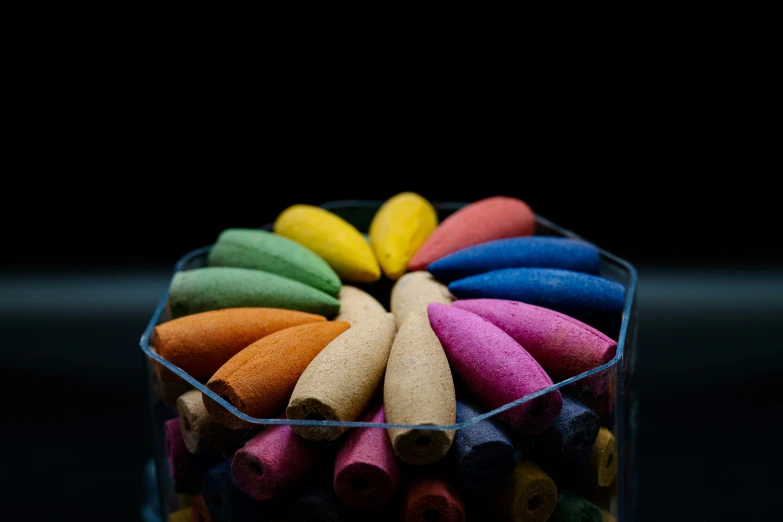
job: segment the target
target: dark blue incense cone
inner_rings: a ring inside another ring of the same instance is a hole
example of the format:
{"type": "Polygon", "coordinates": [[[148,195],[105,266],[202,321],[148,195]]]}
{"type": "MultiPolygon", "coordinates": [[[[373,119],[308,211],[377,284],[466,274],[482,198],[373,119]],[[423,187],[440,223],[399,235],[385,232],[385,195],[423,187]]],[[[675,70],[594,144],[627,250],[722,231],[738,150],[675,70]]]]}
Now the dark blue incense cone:
{"type": "MultiPolygon", "coordinates": [[[[604,331],[608,327],[613,327],[617,324],[623,310],[625,293],[625,288],[622,284],[594,275],[556,269],[523,268],[497,270],[457,280],[448,285],[449,291],[459,299],[490,298],[513,300],[544,307],[563,313],[604,331]]],[[[616,335],[615,330],[610,330],[609,335],[616,335]]]]}
{"type": "MultiPolygon", "coordinates": [[[[566,386],[562,389],[564,397],[568,397],[584,405],[593,411],[598,415],[602,425],[612,429],[614,418],[612,414],[616,395],[615,383],[610,381],[609,388],[598,396],[594,395],[591,390],[585,390],[582,382],[578,381],[570,385],[566,386]]],[[[610,368],[613,372],[616,368],[610,368]]]]}
{"type": "MultiPolygon", "coordinates": [[[[449,458],[454,475],[465,489],[481,489],[493,487],[501,480],[513,471],[517,460],[515,449],[510,439],[493,419],[489,418],[456,431],[449,458]]],[[[483,413],[472,405],[458,400],[456,404],[456,422],[460,423],[471,419],[483,413]]]]}
{"type": "Polygon", "coordinates": [[[603,516],[600,509],[594,504],[582,497],[565,492],[560,494],[554,511],[549,519],[549,522],[602,522],[603,516]]]}
{"type": "Polygon", "coordinates": [[[598,275],[600,271],[600,256],[597,248],[587,243],[566,238],[539,236],[519,237],[492,241],[463,249],[440,259],[430,264],[427,269],[437,279],[443,282],[447,282],[500,269],[517,268],[550,268],[575,271],[598,275]]]}
{"type": "Polygon", "coordinates": [[[234,483],[231,472],[231,460],[227,459],[211,469],[205,474],[202,483],[202,493],[205,504],[211,516],[213,522],[259,522],[272,520],[280,515],[280,509],[279,502],[260,502],[241,492],[234,483]]]}
{"type": "Polygon", "coordinates": [[[534,452],[537,460],[554,463],[575,463],[585,461],[590,455],[591,450],[600,429],[600,420],[597,414],[582,404],[564,396],[561,412],[550,427],[541,434],[533,439],[534,452]]]}
{"type": "Polygon", "coordinates": [[[290,507],[288,511],[288,522],[344,522],[349,520],[349,509],[339,501],[333,487],[331,474],[327,472],[319,473],[296,492],[290,502],[290,507]]]}

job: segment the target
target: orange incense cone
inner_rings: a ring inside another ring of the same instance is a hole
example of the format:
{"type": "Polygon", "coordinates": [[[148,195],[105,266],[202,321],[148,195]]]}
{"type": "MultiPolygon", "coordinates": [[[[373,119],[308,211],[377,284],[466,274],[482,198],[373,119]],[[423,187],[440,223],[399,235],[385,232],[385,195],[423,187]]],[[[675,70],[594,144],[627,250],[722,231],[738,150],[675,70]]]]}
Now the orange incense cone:
{"type": "Polygon", "coordinates": [[[327,321],[323,316],[296,311],[272,308],[231,308],[205,312],[182,317],[156,326],[153,335],[153,344],[160,355],[197,379],[202,381],[210,378],[221,366],[238,352],[263,337],[283,329],[304,324],[327,321]]]}
{"type": "MultiPolygon", "coordinates": [[[[269,418],[282,414],[299,378],[309,364],[324,347],[350,327],[349,322],[319,322],[287,328],[259,340],[238,353],[222,366],[207,383],[207,387],[247,415],[259,418],[269,418]]],[[[217,403],[204,396],[204,403],[209,413],[229,428],[236,429],[241,428],[243,423],[217,403]]]]}

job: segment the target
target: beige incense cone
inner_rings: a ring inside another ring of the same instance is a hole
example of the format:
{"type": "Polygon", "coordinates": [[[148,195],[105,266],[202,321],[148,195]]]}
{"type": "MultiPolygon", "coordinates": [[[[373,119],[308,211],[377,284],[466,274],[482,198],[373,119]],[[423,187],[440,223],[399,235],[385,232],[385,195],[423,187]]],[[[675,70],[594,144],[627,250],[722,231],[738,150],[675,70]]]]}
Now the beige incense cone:
{"type": "MultiPolygon", "coordinates": [[[[310,363],[297,382],[285,415],[290,419],[352,421],[357,419],[367,407],[381,382],[395,336],[394,318],[391,313],[377,314],[360,322],[333,340],[310,363]]],[[[293,431],[298,435],[311,440],[334,440],[344,432],[347,428],[328,427],[292,426],[293,431]]]]}
{"type": "MultiPolygon", "coordinates": [[[[446,425],[454,424],[456,419],[456,405],[454,385],[448,362],[438,338],[431,329],[426,310],[410,313],[398,332],[393,344],[386,370],[384,389],[384,404],[387,424],[446,425]]],[[[395,452],[402,460],[414,465],[422,465],[438,461],[448,452],[454,437],[454,431],[406,429],[387,429],[395,452]]]]}
{"type": "Polygon", "coordinates": [[[340,290],[338,297],[341,306],[339,314],[333,319],[336,321],[345,321],[349,323],[353,326],[359,322],[374,316],[387,313],[384,307],[373,297],[364,291],[352,286],[344,285],[340,290]]]}
{"type": "Polygon", "coordinates": [[[235,444],[236,434],[224,426],[214,417],[209,414],[203,402],[203,394],[197,390],[191,390],[180,396],[176,404],[179,415],[181,432],[185,445],[190,453],[200,453],[212,450],[226,449],[235,444]]]}
{"type": "Polygon", "coordinates": [[[452,303],[452,298],[446,286],[437,281],[428,272],[420,271],[406,274],[399,279],[392,289],[391,296],[391,311],[395,317],[397,328],[400,328],[409,314],[414,311],[426,313],[428,304],[434,302],[448,305],[452,303]]]}

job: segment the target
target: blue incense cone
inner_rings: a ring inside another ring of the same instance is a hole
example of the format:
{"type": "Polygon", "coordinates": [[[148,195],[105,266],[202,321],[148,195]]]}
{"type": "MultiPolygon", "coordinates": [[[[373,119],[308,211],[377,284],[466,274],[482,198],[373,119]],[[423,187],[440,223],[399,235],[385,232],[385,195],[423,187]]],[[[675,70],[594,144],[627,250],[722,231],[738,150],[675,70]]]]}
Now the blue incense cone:
{"type": "Polygon", "coordinates": [[[447,282],[500,269],[519,268],[549,268],[567,270],[597,275],[600,271],[600,256],[597,248],[585,242],[556,237],[533,236],[531,237],[519,237],[492,241],[463,249],[431,263],[426,269],[437,279],[443,282],[447,282]]]}
{"type": "Polygon", "coordinates": [[[556,269],[523,268],[497,270],[469,277],[452,282],[448,287],[451,293],[460,299],[479,298],[493,298],[519,301],[551,309],[562,313],[594,326],[604,326],[608,319],[619,318],[624,306],[625,287],[618,283],[598,276],[576,272],[556,269]]]}
{"type": "Polygon", "coordinates": [[[258,522],[270,520],[279,515],[279,507],[277,503],[257,501],[241,492],[233,482],[231,470],[231,460],[227,459],[209,470],[204,476],[202,483],[202,493],[205,504],[211,516],[212,522],[258,522]]]}
{"type": "MultiPolygon", "coordinates": [[[[515,450],[511,441],[494,420],[490,418],[478,422],[474,424],[456,431],[449,458],[455,468],[455,475],[464,487],[468,489],[480,489],[494,487],[501,480],[513,471],[517,460],[515,450]]],[[[457,400],[456,405],[456,422],[460,423],[471,419],[483,413],[472,406],[457,400]]]]}
{"type": "Polygon", "coordinates": [[[332,478],[329,473],[324,472],[308,482],[304,487],[299,490],[291,502],[288,517],[288,522],[342,522],[348,520],[348,509],[339,500],[332,485],[332,478]]]}
{"type": "Polygon", "coordinates": [[[593,445],[600,429],[600,420],[597,414],[582,404],[564,396],[562,409],[552,425],[545,431],[533,440],[536,457],[546,462],[559,463],[573,463],[582,462],[588,459],[593,445]]]}

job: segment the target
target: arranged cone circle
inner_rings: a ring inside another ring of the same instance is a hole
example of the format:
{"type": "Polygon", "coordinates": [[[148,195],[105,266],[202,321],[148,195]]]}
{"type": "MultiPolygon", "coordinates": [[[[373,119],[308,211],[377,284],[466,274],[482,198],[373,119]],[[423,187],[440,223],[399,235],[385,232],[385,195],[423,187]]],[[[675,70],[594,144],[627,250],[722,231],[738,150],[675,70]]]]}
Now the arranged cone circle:
{"type": "Polygon", "coordinates": [[[611,363],[618,353],[617,327],[625,306],[625,286],[602,276],[600,251],[586,241],[534,235],[537,217],[523,200],[495,196],[465,206],[440,223],[433,205],[416,193],[405,192],[388,199],[369,221],[370,213],[360,220],[367,236],[334,212],[307,205],[293,205],[278,215],[273,232],[257,229],[224,229],[206,257],[207,267],[198,260],[175,274],[169,289],[166,316],[173,318],[154,327],[149,345],[161,356],[211,390],[205,395],[164,365],[150,361],[156,407],[163,416],[164,445],[174,492],[183,495],[168,520],[201,522],[283,520],[296,522],[403,519],[407,522],[462,522],[490,514],[499,522],[616,522],[619,443],[607,426],[620,382],[611,363]],[[213,393],[249,417],[287,419],[308,424],[261,425],[240,419],[208,396],[213,393]],[[354,429],[320,424],[320,420],[410,426],[354,429]],[[609,368],[534,398],[529,396],[604,365],[609,368]],[[466,422],[521,399],[519,404],[457,430],[442,428],[466,422]],[[381,303],[389,291],[388,312],[381,303]]]}

